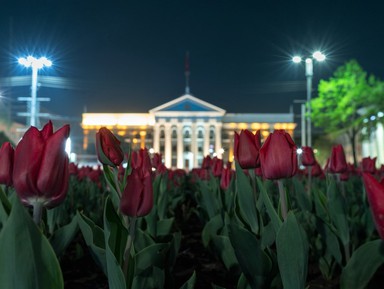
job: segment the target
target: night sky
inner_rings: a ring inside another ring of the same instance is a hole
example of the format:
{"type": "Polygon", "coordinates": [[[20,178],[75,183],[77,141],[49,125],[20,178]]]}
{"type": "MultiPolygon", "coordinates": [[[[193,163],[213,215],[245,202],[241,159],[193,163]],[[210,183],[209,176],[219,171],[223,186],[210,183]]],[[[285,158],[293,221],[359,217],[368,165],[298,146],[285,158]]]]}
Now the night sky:
{"type": "MultiPolygon", "coordinates": [[[[306,93],[304,65],[298,65],[291,62],[291,57],[295,54],[309,55],[317,48],[327,55],[327,61],[314,66],[314,89],[319,79],[330,77],[337,67],[354,57],[368,73],[384,78],[384,59],[382,55],[384,43],[384,5],[377,1],[247,1],[175,0],[171,1],[151,0],[110,0],[106,1],[88,0],[42,0],[8,1],[2,0],[0,12],[0,77],[29,76],[32,71],[17,64],[17,57],[31,54],[35,56],[47,56],[55,65],[38,73],[42,76],[55,76],[67,83],[55,88],[41,86],[37,97],[51,97],[51,102],[42,104],[42,109],[57,116],[67,116],[79,124],[84,108],[89,112],[144,112],[184,94],[185,86],[185,53],[189,51],[191,94],[231,112],[273,113],[288,112],[295,99],[306,99],[306,93]]],[[[15,101],[18,96],[29,96],[29,85],[14,87],[0,87],[2,96],[13,101],[13,114],[23,109],[22,104],[15,101]]]]}

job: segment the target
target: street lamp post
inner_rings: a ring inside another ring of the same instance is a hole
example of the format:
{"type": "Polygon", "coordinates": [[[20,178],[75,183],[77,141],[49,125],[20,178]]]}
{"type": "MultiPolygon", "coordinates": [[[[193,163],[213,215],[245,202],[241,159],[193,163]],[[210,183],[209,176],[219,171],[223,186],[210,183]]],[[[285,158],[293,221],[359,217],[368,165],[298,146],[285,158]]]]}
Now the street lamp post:
{"type": "Polygon", "coordinates": [[[37,88],[38,70],[44,67],[48,67],[52,66],[52,62],[45,57],[36,58],[31,56],[26,57],[28,58],[19,58],[18,60],[19,64],[23,65],[28,68],[29,67],[33,68],[32,69],[32,79],[31,92],[30,107],[30,111],[29,115],[30,117],[30,121],[29,125],[32,126],[36,126],[37,124],[38,109],[37,106],[37,88]]]}
{"type": "MultiPolygon", "coordinates": [[[[314,59],[320,62],[325,60],[326,56],[322,53],[319,51],[315,51],[317,52],[313,53],[312,57],[307,57],[305,60],[305,73],[307,81],[307,119],[306,117],[307,123],[307,127],[306,125],[307,133],[307,143],[306,141],[307,146],[312,147],[312,135],[311,114],[311,101],[312,89],[313,67],[313,59],[314,59]]],[[[299,56],[294,56],[292,60],[296,63],[300,63],[303,59],[299,56]]]]}

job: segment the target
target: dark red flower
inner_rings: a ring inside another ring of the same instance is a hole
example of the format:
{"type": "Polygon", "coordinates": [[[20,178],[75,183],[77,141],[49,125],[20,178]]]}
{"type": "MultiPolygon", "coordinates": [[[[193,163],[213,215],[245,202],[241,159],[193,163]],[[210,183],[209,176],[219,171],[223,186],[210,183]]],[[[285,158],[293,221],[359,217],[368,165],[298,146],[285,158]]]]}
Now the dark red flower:
{"type": "Polygon", "coordinates": [[[300,149],[302,149],[301,160],[301,164],[304,166],[312,166],[315,164],[316,160],[312,148],[307,146],[304,146],[300,149]]]}
{"type": "Polygon", "coordinates": [[[331,156],[329,160],[328,167],[329,172],[332,173],[342,173],[346,171],[347,169],[347,164],[343,147],[343,146],[339,144],[334,146],[333,145],[331,156]]]}
{"type": "Polygon", "coordinates": [[[41,202],[44,206],[53,207],[62,202],[66,195],[68,187],[69,177],[69,163],[67,154],[65,151],[65,146],[70,130],[69,125],[65,125],[54,133],[52,123],[50,120],[40,132],[36,127],[30,127],[25,134],[15,149],[13,175],[13,182],[16,192],[24,204],[31,205],[36,202],[41,202]]]}
{"type": "Polygon", "coordinates": [[[264,143],[260,150],[260,159],[262,172],[264,177],[268,179],[278,179],[287,178],[291,177],[296,174],[298,166],[297,161],[297,148],[295,144],[290,135],[283,130],[276,130],[270,134],[264,143]]]}
{"type": "Polygon", "coordinates": [[[376,228],[382,240],[384,240],[384,186],[380,183],[370,174],[365,172],[361,175],[363,175],[363,180],[367,195],[374,221],[375,221],[376,228]]]}
{"type": "Polygon", "coordinates": [[[231,181],[232,171],[230,168],[224,168],[222,171],[221,177],[220,180],[220,185],[221,189],[226,190],[227,190],[229,186],[231,181]]]}
{"type": "Polygon", "coordinates": [[[376,170],[376,157],[374,158],[366,157],[362,159],[361,166],[362,171],[367,173],[374,174],[375,174],[376,170]]]}
{"type": "Polygon", "coordinates": [[[12,178],[13,172],[14,153],[14,149],[10,143],[8,142],[4,142],[0,149],[0,184],[3,184],[7,186],[12,186],[13,182],[12,178]]]}
{"type": "Polygon", "coordinates": [[[260,166],[259,152],[261,145],[261,138],[259,129],[255,134],[248,130],[241,130],[240,135],[235,131],[234,146],[234,155],[235,159],[239,164],[241,168],[246,169],[250,169],[255,168],[260,166]]]}
{"type": "Polygon", "coordinates": [[[124,159],[124,154],[122,150],[120,145],[120,141],[116,138],[110,130],[102,126],[96,134],[96,149],[99,161],[103,164],[115,167],[120,165],[124,159]]]}

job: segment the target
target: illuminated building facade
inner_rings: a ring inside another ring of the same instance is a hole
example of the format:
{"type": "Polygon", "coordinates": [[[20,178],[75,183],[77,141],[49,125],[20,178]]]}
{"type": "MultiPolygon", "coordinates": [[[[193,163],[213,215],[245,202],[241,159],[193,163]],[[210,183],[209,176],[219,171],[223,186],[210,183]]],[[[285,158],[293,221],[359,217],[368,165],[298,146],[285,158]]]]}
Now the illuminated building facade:
{"type": "Polygon", "coordinates": [[[82,127],[84,135],[83,148],[86,153],[95,154],[95,134],[102,127],[106,127],[120,137],[123,144],[130,144],[133,150],[146,147],[154,152],[162,153],[164,164],[169,168],[181,168],[190,169],[201,165],[203,158],[207,155],[219,157],[226,161],[233,161],[234,132],[246,129],[253,131],[260,130],[263,138],[267,137],[269,133],[275,129],[284,129],[293,136],[295,126],[293,113],[266,114],[250,113],[228,113],[223,109],[195,97],[187,92],[185,95],[152,109],[147,113],[83,113],[82,118],[82,127]]]}

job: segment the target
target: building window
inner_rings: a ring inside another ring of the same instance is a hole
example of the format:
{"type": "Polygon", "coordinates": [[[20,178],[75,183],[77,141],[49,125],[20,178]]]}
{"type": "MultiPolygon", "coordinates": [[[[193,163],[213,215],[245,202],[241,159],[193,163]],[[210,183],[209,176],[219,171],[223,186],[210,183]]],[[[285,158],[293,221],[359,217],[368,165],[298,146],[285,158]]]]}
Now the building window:
{"type": "Polygon", "coordinates": [[[188,145],[187,144],[184,148],[185,153],[186,152],[189,152],[190,150],[190,146],[188,145]]]}

